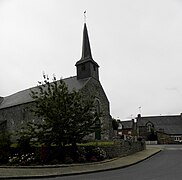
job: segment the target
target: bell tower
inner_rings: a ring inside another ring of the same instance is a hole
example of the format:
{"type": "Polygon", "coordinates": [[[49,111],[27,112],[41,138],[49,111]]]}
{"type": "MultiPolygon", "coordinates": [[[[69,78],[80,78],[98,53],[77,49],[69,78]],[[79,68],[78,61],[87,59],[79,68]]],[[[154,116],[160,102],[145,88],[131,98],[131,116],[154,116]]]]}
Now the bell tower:
{"type": "Polygon", "coordinates": [[[88,34],[86,23],[84,23],[83,35],[82,52],[82,56],[80,60],[76,62],[75,67],[76,65],[77,71],[77,78],[78,80],[81,79],[92,77],[99,81],[99,65],[93,60],[91,52],[90,44],[88,34]]]}

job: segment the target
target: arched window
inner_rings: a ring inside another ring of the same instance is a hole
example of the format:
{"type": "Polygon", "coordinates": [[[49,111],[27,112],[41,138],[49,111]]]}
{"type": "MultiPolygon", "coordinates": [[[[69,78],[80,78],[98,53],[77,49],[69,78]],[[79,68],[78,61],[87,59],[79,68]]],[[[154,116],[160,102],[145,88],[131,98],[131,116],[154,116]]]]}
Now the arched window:
{"type": "Polygon", "coordinates": [[[149,122],[146,124],[147,128],[147,132],[151,133],[152,132],[154,127],[152,123],[150,122],[149,122]]]}
{"type": "Polygon", "coordinates": [[[95,101],[95,108],[97,113],[99,114],[100,112],[100,102],[97,98],[95,101]]]}
{"type": "MultiPolygon", "coordinates": [[[[95,139],[100,140],[101,138],[101,129],[100,131],[101,127],[101,122],[100,118],[97,118],[95,123],[95,127],[97,128],[95,132],[95,139]]],[[[100,115],[100,110],[101,112],[100,107],[100,102],[97,98],[95,101],[95,109],[98,115],[99,113],[100,115]]]]}

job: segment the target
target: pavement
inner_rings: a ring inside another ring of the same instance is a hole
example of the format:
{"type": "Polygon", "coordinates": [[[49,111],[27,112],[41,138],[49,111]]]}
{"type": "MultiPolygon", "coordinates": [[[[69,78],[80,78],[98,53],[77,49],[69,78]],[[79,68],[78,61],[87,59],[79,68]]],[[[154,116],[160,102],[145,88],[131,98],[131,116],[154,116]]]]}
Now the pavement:
{"type": "Polygon", "coordinates": [[[138,163],[156,154],[162,150],[161,148],[153,147],[149,147],[147,146],[146,150],[144,150],[128,156],[111,159],[99,162],[90,163],[76,164],[72,164],[68,165],[64,164],[65,165],[35,166],[17,167],[7,166],[3,166],[5,167],[0,166],[0,179],[18,179],[39,178],[44,178],[62,176],[74,175],[88,173],[104,171],[117,169],[122,168],[124,168],[138,163]]]}

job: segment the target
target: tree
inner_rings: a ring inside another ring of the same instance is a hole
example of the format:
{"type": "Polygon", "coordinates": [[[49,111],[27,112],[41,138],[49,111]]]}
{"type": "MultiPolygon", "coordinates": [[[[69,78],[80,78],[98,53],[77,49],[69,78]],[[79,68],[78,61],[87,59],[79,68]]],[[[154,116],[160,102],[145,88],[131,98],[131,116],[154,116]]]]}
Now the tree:
{"type": "Polygon", "coordinates": [[[119,124],[116,119],[113,118],[112,120],[112,124],[113,130],[118,130],[119,124]]]}
{"type": "Polygon", "coordinates": [[[39,82],[39,85],[36,90],[32,90],[31,93],[32,98],[35,100],[35,108],[32,109],[32,112],[38,117],[43,119],[43,123],[33,124],[33,126],[37,128],[34,131],[34,140],[36,135],[38,141],[44,144],[49,145],[54,144],[62,148],[67,144],[72,144],[73,147],[75,147],[77,143],[81,142],[84,137],[94,132],[95,132],[96,128],[95,124],[99,117],[99,115],[96,111],[94,107],[94,97],[85,99],[81,95],[81,93],[74,90],[70,92],[64,81],[62,79],[58,80],[54,77],[52,82],[50,84],[48,76],[44,76],[44,82],[39,82]]]}

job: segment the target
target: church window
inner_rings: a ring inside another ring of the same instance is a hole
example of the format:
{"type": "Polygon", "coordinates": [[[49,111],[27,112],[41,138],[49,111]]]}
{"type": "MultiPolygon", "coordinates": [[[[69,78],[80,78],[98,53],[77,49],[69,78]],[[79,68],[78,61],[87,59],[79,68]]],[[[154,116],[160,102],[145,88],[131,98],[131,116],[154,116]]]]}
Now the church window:
{"type": "MultiPolygon", "coordinates": [[[[95,123],[95,127],[98,128],[95,132],[95,139],[100,140],[101,138],[101,131],[100,130],[101,126],[101,122],[100,118],[97,118],[96,122],[95,123]]],[[[100,112],[100,101],[97,99],[96,98],[95,104],[95,108],[97,113],[99,114],[100,112]]]]}
{"type": "Polygon", "coordinates": [[[98,99],[97,99],[95,103],[96,111],[99,115],[100,112],[100,103],[98,99]]]}

